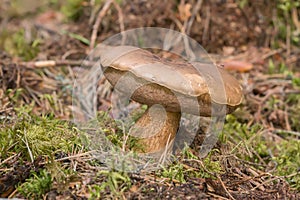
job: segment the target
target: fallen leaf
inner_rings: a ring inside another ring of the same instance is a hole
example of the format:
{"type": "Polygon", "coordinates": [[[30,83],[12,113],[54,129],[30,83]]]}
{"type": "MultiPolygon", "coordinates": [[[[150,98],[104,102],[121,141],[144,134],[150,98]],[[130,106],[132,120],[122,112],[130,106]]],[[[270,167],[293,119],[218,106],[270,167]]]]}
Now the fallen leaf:
{"type": "Polygon", "coordinates": [[[222,64],[224,67],[224,69],[232,71],[244,72],[248,72],[249,71],[253,68],[253,64],[248,62],[233,60],[226,60],[228,61],[224,61],[222,64]]]}
{"type": "Polygon", "coordinates": [[[180,3],[178,6],[179,16],[180,20],[185,21],[191,16],[191,12],[190,11],[192,6],[190,6],[192,5],[188,3],[186,4],[180,3]]]}

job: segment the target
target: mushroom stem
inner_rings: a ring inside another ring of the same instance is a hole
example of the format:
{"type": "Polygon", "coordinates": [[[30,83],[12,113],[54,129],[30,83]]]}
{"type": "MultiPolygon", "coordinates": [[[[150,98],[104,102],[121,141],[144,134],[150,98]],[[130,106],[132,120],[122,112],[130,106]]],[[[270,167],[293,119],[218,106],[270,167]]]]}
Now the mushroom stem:
{"type": "Polygon", "coordinates": [[[169,152],[172,148],[179,124],[181,114],[174,112],[169,112],[164,109],[163,106],[156,104],[147,109],[143,115],[133,126],[129,131],[130,135],[138,139],[138,143],[135,146],[135,150],[139,152],[148,153],[155,153],[156,155],[160,155],[167,150],[169,152]]]}

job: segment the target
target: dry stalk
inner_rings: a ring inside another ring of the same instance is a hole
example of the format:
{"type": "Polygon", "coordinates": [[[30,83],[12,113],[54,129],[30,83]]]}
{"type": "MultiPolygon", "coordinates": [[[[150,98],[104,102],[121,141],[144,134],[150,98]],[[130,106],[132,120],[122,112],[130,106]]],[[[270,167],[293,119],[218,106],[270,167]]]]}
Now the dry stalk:
{"type": "Polygon", "coordinates": [[[204,0],[197,0],[197,2],[192,12],[192,15],[189,20],[187,24],[186,31],[187,34],[190,34],[191,28],[197,14],[201,8],[203,1],[204,0]]]}
{"type": "Polygon", "coordinates": [[[95,46],[95,42],[97,37],[97,33],[101,22],[103,18],[109,9],[111,4],[113,3],[113,0],[107,0],[104,5],[103,7],[98,14],[95,24],[93,26],[90,42],[90,50],[92,50],[95,46]]]}

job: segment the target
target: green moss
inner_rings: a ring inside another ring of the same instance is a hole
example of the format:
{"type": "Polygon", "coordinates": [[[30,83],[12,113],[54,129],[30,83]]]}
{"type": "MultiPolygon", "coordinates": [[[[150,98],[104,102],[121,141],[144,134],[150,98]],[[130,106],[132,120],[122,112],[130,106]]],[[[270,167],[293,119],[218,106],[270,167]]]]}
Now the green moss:
{"type": "Polygon", "coordinates": [[[182,183],[186,183],[189,177],[200,178],[216,178],[217,174],[222,174],[223,172],[220,161],[216,159],[216,155],[219,155],[220,152],[216,149],[214,149],[210,152],[206,158],[202,159],[195,155],[189,147],[185,147],[183,151],[181,159],[185,160],[183,161],[179,160],[173,163],[172,165],[164,167],[164,168],[156,173],[158,177],[159,176],[161,177],[168,178],[170,182],[171,181],[176,181],[182,183]],[[196,168],[192,167],[191,166],[196,162],[197,166],[196,168]]]}
{"type": "Polygon", "coordinates": [[[300,140],[288,140],[290,141],[285,141],[281,143],[276,146],[276,150],[278,151],[278,155],[275,155],[274,159],[273,160],[277,163],[277,167],[275,172],[277,175],[284,176],[288,182],[289,182],[292,187],[300,191],[300,140]]]}
{"type": "Polygon", "coordinates": [[[51,176],[46,170],[42,170],[37,173],[33,172],[31,177],[24,182],[26,183],[21,184],[17,189],[23,196],[29,199],[42,199],[40,198],[50,190],[52,183],[51,176]]]}
{"type": "MultiPolygon", "coordinates": [[[[219,150],[215,149],[211,152],[210,152],[208,156],[203,160],[204,166],[208,171],[209,169],[209,172],[214,174],[218,174],[222,173],[222,168],[220,162],[217,160],[213,160],[212,156],[219,150]]],[[[209,174],[205,173],[203,177],[211,177],[209,176],[211,175],[207,176],[209,174]]],[[[205,172],[205,170],[202,171],[205,172]]]]}
{"type": "Polygon", "coordinates": [[[101,170],[103,171],[98,172],[97,176],[102,178],[103,179],[104,179],[100,185],[93,185],[89,186],[89,191],[91,195],[89,199],[98,199],[102,197],[105,190],[109,190],[109,193],[118,199],[118,198],[122,197],[122,193],[130,188],[131,184],[131,180],[129,176],[124,172],[120,172],[111,170],[110,171],[106,170],[101,170]]]}
{"type": "MultiPolygon", "coordinates": [[[[112,118],[109,114],[109,112],[107,112],[101,111],[97,113],[97,118],[92,120],[87,123],[85,128],[90,129],[90,128],[95,129],[97,126],[97,131],[95,131],[90,135],[90,139],[95,138],[97,138],[98,133],[100,135],[105,134],[106,138],[107,139],[113,144],[117,147],[121,148],[126,147],[126,150],[143,151],[144,147],[139,143],[139,139],[132,136],[128,134],[130,128],[133,124],[135,122],[129,123],[127,124],[120,120],[116,120],[112,118]]],[[[136,116],[141,116],[145,109],[145,107],[136,110],[132,113],[132,117],[134,120],[139,118],[136,116]]],[[[94,147],[97,148],[97,146],[94,147]]]]}
{"type": "Polygon", "coordinates": [[[159,177],[160,176],[170,179],[170,181],[171,181],[175,180],[180,182],[181,183],[186,183],[186,179],[185,174],[186,170],[182,164],[183,163],[177,163],[173,165],[165,168],[159,173],[159,177]]]}
{"type": "Polygon", "coordinates": [[[53,157],[55,153],[60,152],[67,152],[71,150],[74,146],[80,146],[81,144],[80,137],[77,136],[80,135],[79,131],[71,126],[68,122],[57,119],[50,115],[48,116],[36,116],[31,114],[31,106],[24,106],[16,110],[18,118],[11,126],[7,126],[0,129],[0,158],[4,159],[15,153],[20,153],[23,155],[23,159],[31,161],[35,159],[39,156],[53,157]]]}
{"type": "MultiPolygon", "coordinates": [[[[273,20],[273,25],[274,27],[278,27],[279,30],[278,39],[286,41],[287,37],[291,37],[289,38],[291,42],[291,43],[297,46],[299,46],[300,35],[298,29],[297,24],[294,23],[292,15],[292,10],[295,9],[299,9],[300,5],[300,2],[297,0],[279,0],[277,3],[277,15],[276,20],[273,20]],[[291,34],[287,34],[288,32],[287,27],[290,27],[291,34]]],[[[274,40],[277,41],[279,40],[274,40]]]]}
{"type": "MultiPolygon", "coordinates": [[[[272,142],[268,142],[263,134],[257,134],[259,133],[263,133],[262,126],[257,124],[249,127],[245,124],[241,124],[233,115],[227,115],[227,122],[224,127],[223,134],[230,135],[230,140],[228,137],[226,142],[232,147],[230,154],[234,154],[243,160],[247,160],[254,163],[258,163],[262,164],[262,160],[267,165],[271,162],[275,161],[277,164],[276,170],[272,174],[285,177],[292,187],[296,189],[300,190],[300,142],[298,138],[292,137],[284,137],[287,139],[274,145],[274,141],[272,142]]],[[[294,98],[291,98],[290,101],[295,100],[294,98]]],[[[294,116],[292,113],[292,120],[294,116]]],[[[297,122],[299,119],[297,117],[297,122]]],[[[264,168],[259,168],[262,170],[264,168]]]]}
{"type": "MultiPolygon", "coordinates": [[[[259,124],[255,124],[250,127],[248,127],[246,123],[240,123],[234,115],[227,115],[222,135],[225,134],[228,139],[225,141],[231,143],[232,147],[231,153],[235,154],[242,159],[244,159],[256,163],[260,163],[262,158],[266,161],[270,160],[267,143],[264,138],[260,135],[263,126],[259,124]]],[[[220,136],[223,137],[225,136],[220,136]]]]}
{"type": "Polygon", "coordinates": [[[289,119],[290,124],[292,129],[299,132],[300,130],[300,120],[299,122],[300,116],[300,112],[299,114],[300,106],[300,94],[289,94],[287,98],[286,103],[288,107],[289,119]]]}
{"type": "Polygon", "coordinates": [[[67,18],[67,19],[75,21],[79,19],[82,16],[84,7],[83,5],[84,5],[85,0],[67,0],[63,6],[62,5],[61,11],[67,18]]]}
{"type": "Polygon", "coordinates": [[[2,41],[3,47],[5,51],[12,55],[20,57],[24,60],[27,61],[31,60],[36,57],[39,51],[39,46],[41,42],[42,41],[38,38],[37,38],[31,41],[27,41],[25,38],[25,31],[24,29],[20,29],[19,31],[13,33],[5,31],[5,30],[1,33],[0,37],[0,41],[2,41]]]}

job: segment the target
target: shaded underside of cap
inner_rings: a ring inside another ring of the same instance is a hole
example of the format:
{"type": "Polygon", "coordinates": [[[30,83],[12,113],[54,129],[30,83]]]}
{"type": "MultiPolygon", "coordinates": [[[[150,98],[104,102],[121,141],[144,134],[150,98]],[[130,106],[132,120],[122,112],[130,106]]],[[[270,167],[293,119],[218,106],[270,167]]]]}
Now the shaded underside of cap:
{"type": "Polygon", "coordinates": [[[194,97],[173,91],[165,87],[155,83],[147,81],[141,78],[134,75],[134,73],[117,70],[113,68],[109,67],[104,73],[107,78],[112,85],[115,86],[115,89],[125,93],[129,91],[133,91],[131,98],[133,100],[150,106],[152,105],[159,104],[166,108],[167,111],[172,112],[179,112],[188,113],[196,115],[207,116],[213,116],[221,115],[233,112],[237,106],[232,106],[224,104],[217,104],[211,101],[211,98],[209,94],[204,94],[197,97],[194,97]]]}

